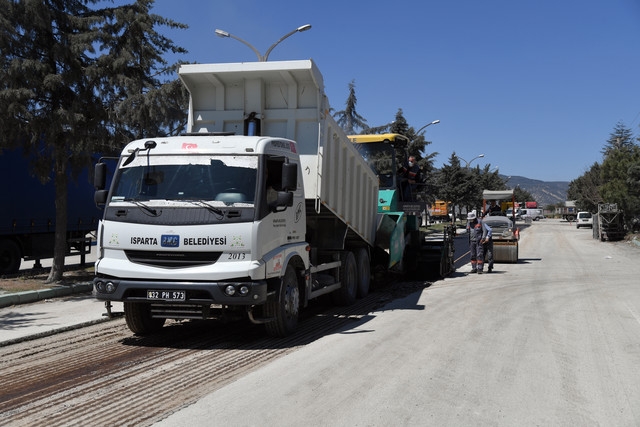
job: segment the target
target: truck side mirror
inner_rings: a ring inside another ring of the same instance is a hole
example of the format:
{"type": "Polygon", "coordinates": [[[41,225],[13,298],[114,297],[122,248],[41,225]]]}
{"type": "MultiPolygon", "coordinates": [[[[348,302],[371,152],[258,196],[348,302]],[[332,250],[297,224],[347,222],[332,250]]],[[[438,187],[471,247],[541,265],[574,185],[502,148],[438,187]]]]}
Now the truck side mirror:
{"type": "Polygon", "coordinates": [[[269,205],[271,212],[277,212],[284,211],[288,207],[293,206],[293,193],[290,191],[278,191],[277,198],[275,202],[269,205]]]}
{"type": "Polygon", "coordinates": [[[96,205],[96,206],[100,207],[105,205],[107,200],[108,194],[108,190],[107,190],[101,189],[103,190],[97,190],[94,194],[94,201],[96,205]]]}
{"type": "Polygon", "coordinates": [[[283,191],[293,191],[297,189],[297,163],[284,163],[282,166],[282,187],[281,185],[283,191]]]}
{"type": "Polygon", "coordinates": [[[94,170],[94,186],[95,190],[104,190],[106,186],[107,167],[106,163],[100,162],[95,165],[94,170]]]}

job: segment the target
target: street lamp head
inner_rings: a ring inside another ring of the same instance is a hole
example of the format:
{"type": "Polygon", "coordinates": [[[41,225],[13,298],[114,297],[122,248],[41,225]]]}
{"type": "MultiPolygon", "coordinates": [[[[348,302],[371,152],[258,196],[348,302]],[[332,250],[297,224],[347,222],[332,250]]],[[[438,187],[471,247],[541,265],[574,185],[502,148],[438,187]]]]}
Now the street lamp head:
{"type": "Polygon", "coordinates": [[[440,123],[440,120],[435,120],[423,126],[416,131],[415,134],[418,135],[420,134],[420,132],[427,128],[427,127],[431,125],[440,123]]]}
{"type": "Polygon", "coordinates": [[[311,24],[305,24],[305,25],[298,27],[296,31],[299,32],[307,31],[308,30],[312,28],[311,24]]]}
{"type": "Polygon", "coordinates": [[[484,154],[481,154],[476,157],[478,158],[483,158],[484,156],[484,154]]]}
{"type": "Polygon", "coordinates": [[[216,29],[215,32],[216,35],[223,38],[230,37],[230,34],[228,32],[218,29],[216,29]]]}

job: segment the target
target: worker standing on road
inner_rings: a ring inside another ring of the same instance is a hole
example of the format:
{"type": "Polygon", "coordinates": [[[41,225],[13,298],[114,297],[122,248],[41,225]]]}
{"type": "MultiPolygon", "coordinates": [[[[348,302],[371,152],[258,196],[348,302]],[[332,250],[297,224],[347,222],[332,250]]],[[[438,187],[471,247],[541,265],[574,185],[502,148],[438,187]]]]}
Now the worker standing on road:
{"type": "Polygon", "coordinates": [[[494,260],[493,259],[493,249],[492,230],[490,226],[483,221],[483,226],[487,228],[488,231],[481,241],[483,243],[484,259],[487,262],[488,266],[487,272],[491,273],[493,269],[494,260]]]}
{"type": "MultiPolygon", "coordinates": [[[[478,218],[475,209],[467,214],[467,230],[469,234],[470,248],[471,264],[472,268],[470,273],[475,273],[482,274],[484,265],[484,244],[491,240],[491,228],[480,219],[478,218]]],[[[492,262],[491,262],[490,265],[492,269],[492,262]]]]}

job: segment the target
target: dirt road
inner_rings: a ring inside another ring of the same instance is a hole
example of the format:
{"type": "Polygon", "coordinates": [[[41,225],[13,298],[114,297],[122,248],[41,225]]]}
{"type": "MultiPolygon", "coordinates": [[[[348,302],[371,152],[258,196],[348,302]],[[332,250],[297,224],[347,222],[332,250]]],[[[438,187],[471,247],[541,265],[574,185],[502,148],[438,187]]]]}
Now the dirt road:
{"type": "Polygon", "coordinates": [[[221,425],[312,425],[343,426],[432,425],[437,426],[640,425],[640,252],[637,248],[620,243],[602,243],[592,239],[590,229],[577,230],[564,221],[548,220],[534,223],[522,237],[519,264],[498,264],[494,274],[466,275],[461,273],[375,312],[350,329],[324,337],[265,366],[220,389],[159,424],[164,426],[203,425],[212,422],[221,425]]]}
{"type": "Polygon", "coordinates": [[[158,337],[134,338],[122,319],[0,348],[0,425],[163,425],[167,426],[234,425],[324,425],[328,426],[449,425],[640,425],[640,291],[637,280],[640,274],[640,249],[620,243],[602,243],[592,239],[590,229],[577,230],[565,222],[549,220],[533,224],[522,234],[519,264],[497,264],[494,274],[467,275],[468,264],[452,277],[427,287],[421,283],[405,283],[380,290],[349,308],[312,306],[295,335],[278,341],[265,336],[262,328],[244,323],[195,322],[170,324],[158,337]]]}

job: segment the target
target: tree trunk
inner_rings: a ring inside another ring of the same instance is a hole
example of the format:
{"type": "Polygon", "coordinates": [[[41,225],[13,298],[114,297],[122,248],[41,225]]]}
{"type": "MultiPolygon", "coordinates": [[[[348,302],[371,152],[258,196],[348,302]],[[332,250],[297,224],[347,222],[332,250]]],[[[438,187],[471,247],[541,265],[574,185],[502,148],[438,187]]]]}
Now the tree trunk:
{"type": "Polygon", "coordinates": [[[67,194],[68,190],[67,181],[68,180],[66,170],[67,165],[65,156],[58,148],[54,156],[54,168],[55,172],[54,176],[55,188],[55,208],[56,214],[55,231],[54,255],[51,269],[48,277],[44,283],[52,283],[61,281],[64,273],[65,258],[67,246],[67,203],[68,199],[67,194]]]}

